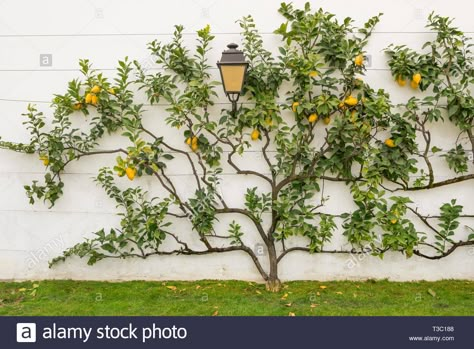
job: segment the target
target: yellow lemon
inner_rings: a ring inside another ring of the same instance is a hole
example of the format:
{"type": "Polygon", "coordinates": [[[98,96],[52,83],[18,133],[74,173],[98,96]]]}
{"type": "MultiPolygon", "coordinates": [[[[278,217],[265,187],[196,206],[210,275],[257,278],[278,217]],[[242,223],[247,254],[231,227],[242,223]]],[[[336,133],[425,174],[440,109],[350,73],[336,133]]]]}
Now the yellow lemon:
{"type": "Polygon", "coordinates": [[[318,119],[318,115],[314,113],[312,114],[308,117],[309,124],[310,123],[315,123],[318,119]]]}
{"type": "Polygon", "coordinates": [[[387,138],[389,139],[386,139],[384,143],[385,143],[385,145],[391,148],[392,148],[396,146],[394,142],[391,138],[387,138]]]}
{"type": "Polygon", "coordinates": [[[414,80],[413,79],[410,83],[411,88],[416,89],[417,89],[419,85],[414,80]]]}
{"type": "Polygon", "coordinates": [[[90,104],[91,103],[93,105],[97,105],[98,101],[98,97],[96,95],[92,95],[91,100],[90,104]]]}
{"type": "Polygon", "coordinates": [[[115,90],[112,88],[110,88],[106,91],[110,94],[115,95],[115,90]]]}
{"type": "Polygon", "coordinates": [[[361,54],[359,54],[359,55],[355,57],[354,61],[355,65],[360,66],[362,66],[364,61],[364,56],[361,54]]]}
{"type": "Polygon", "coordinates": [[[82,103],[76,103],[73,105],[73,109],[75,110],[78,110],[82,109],[82,103]]]}
{"type": "Polygon", "coordinates": [[[397,223],[397,219],[393,219],[389,222],[391,222],[391,224],[396,224],[397,223]]]}
{"type": "Polygon", "coordinates": [[[325,125],[329,125],[331,121],[330,117],[325,117],[323,120],[323,121],[325,125]]]}
{"type": "Polygon", "coordinates": [[[134,168],[128,167],[127,166],[125,173],[126,171],[126,174],[128,178],[128,179],[132,181],[135,178],[136,174],[136,170],[134,168]]]}
{"type": "Polygon", "coordinates": [[[298,102],[293,102],[292,107],[293,112],[296,112],[297,110],[296,108],[301,104],[298,102]]]}
{"type": "Polygon", "coordinates": [[[397,79],[398,80],[396,80],[399,85],[399,86],[404,87],[406,84],[406,80],[401,77],[403,76],[399,75],[397,79]]]}
{"type": "Polygon", "coordinates": [[[258,139],[260,135],[260,131],[259,133],[258,129],[254,129],[251,134],[251,139],[254,141],[258,139]]]}
{"type": "Polygon", "coordinates": [[[96,85],[90,90],[91,93],[96,94],[100,92],[101,91],[101,87],[100,87],[96,85]]]}
{"type": "Polygon", "coordinates": [[[40,156],[40,160],[43,162],[44,166],[48,166],[49,164],[49,159],[48,157],[43,155],[44,156],[40,156]]]}
{"type": "Polygon", "coordinates": [[[89,93],[85,96],[85,101],[88,105],[89,104],[92,102],[92,98],[93,94],[89,93]]]}
{"type": "Polygon", "coordinates": [[[354,106],[357,105],[358,101],[358,100],[355,96],[354,98],[351,94],[351,96],[349,96],[345,99],[344,103],[350,106],[354,106]]]}
{"type": "Polygon", "coordinates": [[[412,81],[413,81],[417,84],[419,84],[421,80],[421,74],[417,73],[412,76],[412,81]]]}
{"type": "Polygon", "coordinates": [[[198,138],[195,136],[193,137],[191,142],[193,143],[191,144],[198,144],[198,138]]]}
{"type": "Polygon", "coordinates": [[[197,151],[199,147],[198,144],[193,142],[191,146],[192,151],[195,152],[197,151]]]}
{"type": "Polygon", "coordinates": [[[186,140],[186,144],[189,145],[191,145],[191,139],[189,136],[186,140]]]}
{"type": "Polygon", "coordinates": [[[318,72],[316,71],[311,71],[309,74],[310,77],[317,77],[318,76],[318,72]]]}

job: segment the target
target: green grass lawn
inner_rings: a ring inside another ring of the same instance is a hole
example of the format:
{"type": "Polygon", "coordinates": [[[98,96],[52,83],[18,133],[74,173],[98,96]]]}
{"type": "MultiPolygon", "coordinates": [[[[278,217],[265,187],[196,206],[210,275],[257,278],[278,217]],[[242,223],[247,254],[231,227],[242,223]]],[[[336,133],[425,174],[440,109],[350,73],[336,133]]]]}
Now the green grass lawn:
{"type": "Polygon", "coordinates": [[[287,282],[280,293],[270,293],[265,291],[264,285],[241,281],[213,281],[205,280],[194,282],[153,282],[137,281],[120,283],[84,281],[50,281],[14,283],[10,282],[0,283],[0,315],[169,315],[216,315],[223,316],[242,315],[268,315],[287,316],[292,313],[298,316],[323,315],[474,315],[474,281],[448,280],[436,282],[408,282],[404,283],[383,281],[351,282],[347,281],[333,282],[301,281],[287,282]]]}

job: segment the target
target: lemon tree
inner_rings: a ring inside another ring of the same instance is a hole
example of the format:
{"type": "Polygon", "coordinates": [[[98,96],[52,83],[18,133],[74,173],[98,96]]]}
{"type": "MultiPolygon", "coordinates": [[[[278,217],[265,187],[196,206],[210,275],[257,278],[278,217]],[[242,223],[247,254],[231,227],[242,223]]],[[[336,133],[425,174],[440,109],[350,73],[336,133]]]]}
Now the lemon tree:
{"type": "Polygon", "coordinates": [[[426,91],[425,98],[412,98],[402,105],[393,105],[388,92],[371,86],[364,81],[366,46],[381,15],[371,18],[358,29],[349,17],[340,22],[333,14],[321,10],[313,11],[308,3],[301,10],[283,2],[279,10],[285,21],[274,33],[282,39],[276,55],[267,50],[251,16],[240,19],[243,49],[250,64],[245,84],[244,99],[234,115],[228,107],[216,113],[218,82],[213,81],[207,57],[214,38],[208,26],[197,32],[197,44],[194,49],[186,48],[182,39],[184,27],[176,26],[172,41],[165,44],[155,40],[148,45],[159,69],[150,73],[136,61],[120,60],[115,79],[107,79],[86,60],[80,62],[82,78],[71,81],[65,94],[54,96],[53,117],[49,123],[33,105],[28,108],[25,124],[31,134],[31,143],[23,144],[1,141],[0,146],[16,151],[36,154],[47,170],[43,181],[24,186],[31,203],[42,200],[52,206],[62,196],[64,184],[61,175],[69,164],[84,157],[105,154],[115,155],[115,166],[100,169],[96,181],[116,203],[121,217],[120,226],[101,229],[94,236],[66,250],[63,255],[51,261],[51,266],[76,254],[93,264],[105,258],[145,258],[156,255],[199,255],[237,251],[249,256],[270,291],[280,290],[278,266],[285,256],[296,251],[314,253],[368,253],[382,258],[387,251],[432,259],[444,258],[461,246],[474,245],[474,234],[460,225],[460,217],[470,217],[453,198],[441,206],[437,217],[419,211],[409,195],[411,191],[432,189],[474,179],[474,174],[469,172],[468,155],[462,142],[464,134],[474,150],[473,127],[474,104],[470,92],[473,77],[472,58],[467,38],[447,18],[431,15],[428,26],[438,35],[419,52],[403,46],[391,46],[386,50],[394,80],[402,87],[426,91]],[[430,157],[443,149],[436,147],[427,125],[450,121],[460,128],[460,136],[444,156],[453,172],[453,178],[437,182],[430,157]],[[244,205],[236,207],[229,204],[222,193],[224,164],[237,175],[253,177],[258,185],[241,188],[244,205]],[[337,182],[351,193],[354,210],[341,214],[331,214],[324,210],[330,196],[324,188],[328,181],[337,182]],[[157,114],[182,140],[181,147],[168,142],[162,130],[146,127],[143,104],[136,102],[144,95],[150,105],[166,105],[166,110],[158,109],[157,114]],[[194,194],[186,196],[168,171],[169,164],[178,157],[184,160],[192,175],[186,186],[194,194]],[[139,186],[127,186],[125,181],[138,181],[145,176],[153,177],[166,194],[154,197],[139,186]],[[250,223],[266,250],[266,264],[249,243],[243,221],[250,223]],[[238,159],[256,150],[267,170],[259,171],[244,167],[238,159]],[[110,133],[120,133],[124,138],[123,148],[104,150],[99,148],[99,142],[110,133]],[[216,231],[216,223],[225,214],[234,218],[226,231],[216,231]],[[333,235],[340,230],[348,242],[342,249],[332,246],[333,235]],[[192,230],[187,232],[173,228],[180,219],[190,221],[192,230]],[[74,119],[86,117],[87,125],[81,129],[74,126],[74,119]],[[424,225],[425,229],[416,228],[415,221],[424,225]],[[190,238],[194,234],[199,243],[190,238]]]}

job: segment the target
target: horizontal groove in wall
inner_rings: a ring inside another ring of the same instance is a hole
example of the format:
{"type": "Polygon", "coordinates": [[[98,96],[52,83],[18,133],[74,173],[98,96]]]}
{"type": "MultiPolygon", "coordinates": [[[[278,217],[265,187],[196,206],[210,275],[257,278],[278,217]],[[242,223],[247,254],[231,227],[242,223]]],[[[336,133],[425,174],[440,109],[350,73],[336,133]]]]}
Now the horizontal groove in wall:
{"type": "MultiPolygon", "coordinates": [[[[0,72],[75,72],[80,73],[80,70],[76,68],[70,68],[52,69],[44,68],[42,69],[0,69],[0,72]]],[[[388,68],[368,68],[365,70],[370,71],[390,71],[390,69],[388,68]]],[[[97,72],[104,71],[116,71],[116,68],[94,68],[97,72]]],[[[162,71],[165,69],[159,68],[147,68],[146,71],[162,71]]],[[[218,68],[216,67],[210,67],[209,70],[216,70],[217,72],[218,68]]]]}
{"type": "MultiPolygon", "coordinates": [[[[17,175],[44,175],[48,172],[21,171],[10,172],[6,171],[0,171],[0,176],[17,175]]],[[[90,178],[96,178],[99,172],[62,172],[60,176],[93,176],[90,178]]],[[[166,173],[166,177],[192,177],[195,175],[192,173],[166,173]]],[[[218,176],[255,176],[250,174],[238,174],[234,172],[222,173],[218,176]]],[[[453,178],[452,176],[437,176],[437,180],[443,180],[453,178]]],[[[257,172],[266,176],[271,176],[271,173],[257,172]]],[[[332,181],[328,179],[324,181],[333,182],[346,183],[343,181],[332,181]]],[[[423,177],[421,176],[411,176],[409,178],[415,179],[423,177]]],[[[196,172],[200,177],[203,173],[201,172],[196,172]]]]}
{"type": "Polygon", "coordinates": [[[29,210],[27,209],[9,209],[5,210],[0,210],[0,212],[9,213],[26,213],[30,214],[35,213],[43,214],[43,213],[66,214],[77,214],[98,215],[118,215],[116,214],[120,211],[119,210],[115,211],[90,211],[68,210],[64,210],[44,209],[40,210],[34,209],[29,210]]]}
{"type": "MultiPolygon", "coordinates": [[[[0,38],[13,38],[46,37],[115,37],[138,36],[173,36],[172,31],[167,33],[77,33],[55,34],[33,34],[29,33],[21,34],[0,34],[0,38]]],[[[434,34],[430,31],[373,31],[371,35],[384,35],[407,34],[411,35],[424,34],[434,34]]],[[[241,35],[241,32],[211,32],[211,34],[216,36],[235,35],[241,35]]],[[[260,32],[259,35],[272,36],[278,36],[273,32],[260,32]]],[[[197,32],[183,32],[182,35],[185,36],[197,36],[197,32]]],[[[464,34],[473,34],[474,31],[465,31],[464,34]]]]}
{"type": "MultiPolygon", "coordinates": [[[[59,215],[68,214],[76,214],[80,215],[84,214],[89,215],[98,215],[117,216],[122,211],[118,209],[115,211],[89,211],[67,210],[56,210],[52,209],[50,210],[46,209],[42,210],[38,210],[16,209],[10,210],[0,210],[0,212],[7,213],[26,213],[30,214],[34,213],[41,214],[61,214],[59,215]]],[[[262,215],[271,216],[271,212],[263,212],[262,215]]],[[[335,216],[334,219],[341,219],[341,217],[335,216]]],[[[176,219],[184,219],[185,217],[175,218],[176,219]]],[[[334,212],[330,214],[335,214],[334,212]]],[[[228,213],[229,215],[232,213],[228,213]]],[[[180,214],[180,212],[177,213],[180,214]]],[[[237,214],[239,213],[234,213],[237,214]]]]}
{"type": "MultiPolygon", "coordinates": [[[[15,99],[10,99],[0,98],[0,102],[27,103],[49,104],[52,104],[52,101],[37,100],[15,99]]],[[[168,103],[162,103],[150,104],[142,103],[143,106],[169,106],[172,104],[168,103]]],[[[249,101],[247,102],[238,102],[239,105],[254,105],[255,103],[256,102],[249,101]]],[[[229,102],[214,102],[214,105],[231,105],[231,103],[229,102]]],[[[288,105],[288,103],[281,101],[276,103],[280,105],[280,106],[284,105],[288,105]]],[[[439,108],[443,108],[447,106],[447,105],[442,104],[444,105],[439,104],[438,106],[439,108]]]]}

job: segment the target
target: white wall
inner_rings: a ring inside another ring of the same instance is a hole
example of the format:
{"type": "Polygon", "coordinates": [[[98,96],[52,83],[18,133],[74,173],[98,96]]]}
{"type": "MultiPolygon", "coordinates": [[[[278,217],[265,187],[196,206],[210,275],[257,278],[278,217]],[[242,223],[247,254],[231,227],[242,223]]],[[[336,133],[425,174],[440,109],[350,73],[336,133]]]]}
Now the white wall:
{"type": "MultiPolygon", "coordinates": [[[[3,0],[0,4],[0,134],[4,140],[25,141],[29,138],[22,125],[21,113],[25,112],[28,101],[36,101],[40,110],[50,115],[49,103],[54,93],[63,93],[69,80],[78,76],[77,63],[80,58],[89,58],[95,67],[110,74],[118,60],[126,56],[141,61],[148,60],[146,44],[154,39],[168,40],[175,24],[183,24],[186,28],[186,41],[193,42],[195,30],[209,23],[216,37],[211,61],[216,61],[228,42],[239,42],[239,28],[235,21],[245,15],[252,14],[267,43],[274,49],[279,40],[271,33],[283,21],[277,12],[280,1],[256,0],[225,1],[209,0],[141,1],[133,2],[124,0],[71,2],[58,0],[29,1],[3,0]],[[39,54],[53,54],[53,65],[49,68],[39,67],[39,54]]],[[[102,227],[113,227],[118,221],[114,214],[114,205],[90,179],[103,164],[113,164],[114,158],[105,156],[84,159],[68,168],[63,177],[66,185],[64,196],[51,211],[41,203],[30,207],[22,186],[42,177],[44,168],[36,157],[0,150],[0,279],[34,279],[57,278],[90,279],[176,279],[227,278],[260,280],[250,260],[239,253],[198,257],[158,257],[147,260],[103,261],[93,267],[87,266],[83,260],[74,259],[48,270],[47,260],[57,255],[65,248],[81,241],[83,236],[102,227]]],[[[355,1],[313,1],[313,8],[321,7],[341,17],[351,16],[359,23],[380,12],[385,13],[372,38],[368,50],[374,60],[364,79],[375,87],[386,88],[396,103],[408,99],[413,93],[409,88],[402,90],[392,81],[381,50],[390,43],[408,44],[416,48],[432,36],[424,28],[427,16],[431,11],[456,18],[456,24],[470,36],[474,35],[473,4],[470,0],[443,0],[355,1]]],[[[398,280],[456,278],[474,279],[474,249],[465,248],[440,261],[421,260],[415,257],[408,260],[398,254],[388,254],[384,261],[368,256],[349,269],[348,255],[309,255],[296,253],[287,257],[281,265],[281,278],[286,279],[330,279],[387,278],[398,280]]],[[[455,196],[468,213],[474,213],[474,181],[452,186],[414,194],[416,201],[422,212],[436,214],[439,206],[455,196]]],[[[351,199],[346,186],[327,182],[327,193],[332,193],[326,212],[337,213],[351,209],[351,199]]],[[[253,179],[225,175],[225,196],[230,202],[241,203],[243,187],[261,184],[253,179]]],[[[457,131],[449,125],[439,125],[433,129],[437,146],[448,150],[457,131]]],[[[180,190],[186,191],[187,170],[175,165],[171,170],[174,178],[183,184],[180,190]]],[[[441,180],[453,175],[441,160],[436,160],[437,179],[441,180]]],[[[146,117],[150,127],[158,128],[160,124],[155,110],[146,117]]],[[[124,140],[118,137],[105,139],[101,147],[108,148],[124,140]]],[[[141,178],[139,184],[153,190],[156,186],[150,179],[141,178]]],[[[338,248],[345,245],[343,239],[336,235],[333,247],[338,248]]],[[[184,236],[190,227],[183,225],[177,228],[184,236]]],[[[467,231],[462,227],[459,234],[467,237],[467,231]]],[[[295,4],[301,7],[305,2],[298,0],[295,4]]],[[[252,166],[253,162],[248,158],[245,165],[252,166]]],[[[176,144],[182,145],[182,139],[177,139],[176,144]]],[[[464,222],[474,225],[472,220],[464,222]]]]}

